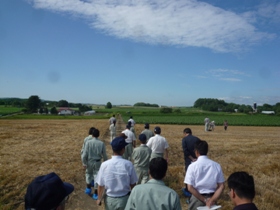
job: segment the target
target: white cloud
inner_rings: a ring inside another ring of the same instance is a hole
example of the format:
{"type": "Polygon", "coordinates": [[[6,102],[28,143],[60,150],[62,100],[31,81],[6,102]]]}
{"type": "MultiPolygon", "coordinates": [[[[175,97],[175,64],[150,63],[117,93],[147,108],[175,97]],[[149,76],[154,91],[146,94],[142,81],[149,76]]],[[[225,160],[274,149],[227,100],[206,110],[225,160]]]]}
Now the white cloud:
{"type": "Polygon", "coordinates": [[[130,39],[139,42],[154,44],[172,45],[182,47],[202,47],[211,49],[218,52],[234,52],[241,51],[260,41],[275,37],[274,35],[259,31],[252,23],[250,15],[239,14],[216,7],[206,3],[195,0],[118,0],[114,1],[104,0],[66,0],[27,0],[39,9],[45,9],[57,12],[68,13],[75,16],[86,18],[90,25],[92,27],[112,36],[124,39],[130,39]]]}
{"type": "Polygon", "coordinates": [[[228,81],[233,82],[239,82],[243,80],[236,78],[220,78],[220,80],[228,81]]]}
{"type": "Polygon", "coordinates": [[[226,69],[212,69],[208,71],[207,70],[206,74],[209,75],[213,78],[224,81],[235,82],[240,82],[243,80],[240,78],[244,77],[248,77],[251,75],[249,75],[244,72],[236,70],[226,69]]]}

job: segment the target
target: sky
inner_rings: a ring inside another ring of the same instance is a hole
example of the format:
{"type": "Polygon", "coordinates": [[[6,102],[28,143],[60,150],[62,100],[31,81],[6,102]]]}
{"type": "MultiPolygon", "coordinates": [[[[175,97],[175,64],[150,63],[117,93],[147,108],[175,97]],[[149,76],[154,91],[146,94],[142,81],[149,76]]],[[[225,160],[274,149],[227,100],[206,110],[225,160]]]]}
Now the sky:
{"type": "Polygon", "coordinates": [[[280,0],[274,0],[111,0],[0,0],[0,98],[9,97],[28,98],[32,95],[37,95],[43,100],[66,100],[72,103],[82,103],[105,104],[110,101],[113,105],[128,104],[132,105],[138,102],[170,106],[192,106],[198,98],[215,98],[230,103],[253,105],[261,105],[265,103],[273,105],[280,101],[280,0]]]}

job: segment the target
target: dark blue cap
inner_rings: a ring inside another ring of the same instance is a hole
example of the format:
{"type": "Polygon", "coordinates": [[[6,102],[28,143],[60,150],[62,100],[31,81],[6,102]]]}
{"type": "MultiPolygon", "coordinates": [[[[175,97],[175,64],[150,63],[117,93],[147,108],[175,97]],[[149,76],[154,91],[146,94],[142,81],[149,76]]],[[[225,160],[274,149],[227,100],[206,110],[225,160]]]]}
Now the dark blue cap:
{"type": "Polygon", "coordinates": [[[147,138],[145,134],[140,134],[139,136],[139,140],[142,142],[144,142],[148,139],[147,138]]]}
{"type": "Polygon", "coordinates": [[[125,148],[126,144],[127,145],[129,144],[126,142],[124,137],[116,137],[111,143],[112,149],[115,151],[119,151],[124,148],[125,148]]]}
{"type": "Polygon", "coordinates": [[[155,127],[154,131],[156,134],[160,134],[161,132],[161,128],[157,126],[158,127],[155,127]]]}
{"type": "Polygon", "coordinates": [[[66,182],[62,182],[60,178],[56,173],[52,172],[52,173],[35,178],[29,185],[25,196],[25,209],[30,209],[32,208],[38,210],[47,210],[55,208],[59,206],[59,205],[69,194],[73,192],[74,188],[75,187],[71,184],[66,182]]]}

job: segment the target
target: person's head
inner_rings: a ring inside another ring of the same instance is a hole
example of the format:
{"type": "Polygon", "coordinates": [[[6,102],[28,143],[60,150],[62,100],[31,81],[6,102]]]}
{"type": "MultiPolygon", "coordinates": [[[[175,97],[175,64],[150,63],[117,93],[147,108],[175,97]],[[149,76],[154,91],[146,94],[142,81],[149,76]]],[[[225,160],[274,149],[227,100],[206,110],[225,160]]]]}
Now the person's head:
{"type": "Polygon", "coordinates": [[[130,119],[133,119],[132,115],[131,117],[130,115],[130,119]]]}
{"type": "Polygon", "coordinates": [[[161,128],[157,126],[156,128],[155,126],[154,133],[156,134],[160,134],[161,132],[161,128]]]}
{"type": "Polygon", "coordinates": [[[196,152],[200,155],[207,155],[208,151],[208,143],[205,141],[201,140],[197,140],[194,145],[194,148],[195,152],[196,152]]]}
{"type": "Polygon", "coordinates": [[[63,182],[60,178],[56,173],[52,172],[52,173],[35,178],[29,185],[25,197],[25,209],[28,210],[34,209],[37,210],[65,210],[65,203],[68,198],[69,194],[73,193],[74,187],[71,183],[63,182]]]}
{"type": "Polygon", "coordinates": [[[147,142],[147,138],[145,134],[140,134],[139,137],[140,142],[143,144],[145,144],[147,142]]]}
{"type": "Polygon", "coordinates": [[[240,199],[246,202],[252,202],[255,196],[255,191],[254,180],[253,176],[249,175],[247,172],[241,171],[239,172],[235,172],[231,174],[228,178],[227,183],[228,183],[228,187],[230,190],[229,195],[234,205],[237,205],[240,199]]]}
{"type": "Polygon", "coordinates": [[[115,117],[114,113],[112,116],[115,117]]]}
{"type": "Polygon", "coordinates": [[[131,123],[129,123],[126,125],[126,129],[130,129],[131,127],[131,123]]]}
{"type": "Polygon", "coordinates": [[[145,129],[149,129],[149,123],[145,123],[144,127],[145,129]]]}
{"type": "Polygon", "coordinates": [[[188,134],[192,135],[192,132],[190,128],[185,128],[183,132],[184,134],[188,134]]]}
{"type": "Polygon", "coordinates": [[[167,170],[168,167],[167,162],[164,158],[160,157],[157,157],[152,159],[149,164],[149,173],[152,178],[157,180],[161,180],[165,177],[167,170]]]}
{"type": "Polygon", "coordinates": [[[89,130],[89,135],[92,135],[94,130],[95,130],[95,127],[91,127],[89,130]]]}
{"type": "Polygon", "coordinates": [[[125,150],[125,146],[129,144],[127,142],[126,144],[125,138],[120,136],[115,138],[114,138],[112,142],[111,143],[112,149],[114,154],[119,155],[123,155],[123,154],[125,150]]]}
{"type": "Polygon", "coordinates": [[[97,129],[96,128],[93,132],[92,136],[96,138],[98,138],[100,134],[99,130],[97,129]]]}

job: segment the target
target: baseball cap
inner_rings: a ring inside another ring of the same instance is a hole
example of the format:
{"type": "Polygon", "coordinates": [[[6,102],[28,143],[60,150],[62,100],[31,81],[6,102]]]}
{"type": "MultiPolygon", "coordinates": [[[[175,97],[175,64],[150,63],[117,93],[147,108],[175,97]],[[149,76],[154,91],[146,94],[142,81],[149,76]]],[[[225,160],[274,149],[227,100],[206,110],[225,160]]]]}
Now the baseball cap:
{"type": "Polygon", "coordinates": [[[156,128],[155,126],[154,132],[158,134],[162,133],[161,132],[161,128],[157,126],[156,128]]]}
{"type": "Polygon", "coordinates": [[[52,209],[58,206],[69,194],[73,192],[74,188],[75,187],[71,184],[66,182],[62,182],[61,178],[55,173],[53,172],[46,175],[36,177],[29,185],[25,196],[25,209],[47,210],[52,209]]]}
{"type": "Polygon", "coordinates": [[[139,136],[139,140],[142,142],[144,142],[148,139],[147,138],[145,134],[140,134],[139,136]]]}
{"type": "Polygon", "coordinates": [[[116,137],[111,143],[112,148],[114,151],[118,151],[122,149],[127,145],[129,144],[127,143],[126,142],[124,137],[116,137]]]}

